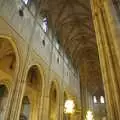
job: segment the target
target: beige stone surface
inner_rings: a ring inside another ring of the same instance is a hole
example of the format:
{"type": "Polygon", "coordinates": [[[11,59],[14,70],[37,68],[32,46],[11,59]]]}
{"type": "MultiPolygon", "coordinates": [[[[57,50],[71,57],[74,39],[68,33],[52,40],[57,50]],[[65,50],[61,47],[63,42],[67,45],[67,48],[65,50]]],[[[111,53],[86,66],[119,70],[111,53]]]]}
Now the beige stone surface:
{"type": "Polygon", "coordinates": [[[48,37],[41,28],[36,22],[36,18],[33,18],[30,13],[26,9],[27,18],[22,19],[16,11],[18,10],[14,0],[9,2],[0,1],[0,7],[3,2],[4,4],[0,9],[0,85],[4,85],[9,89],[8,93],[6,105],[6,109],[3,111],[2,116],[3,120],[19,120],[20,114],[22,110],[22,105],[23,97],[26,96],[28,97],[30,103],[30,107],[29,120],[50,120],[50,108],[52,111],[54,104],[54,98],[50,97],[52,93],[51,91],[51,87],[54,82],[55,85],[57,99],[56,100],[56,105],[55,118],[53,119],[58,119],[63,120],[64,104],[64,90],[66,90],[72,98],[79,96],[80,92],[80,88],[75,84],[80,83],[78,75],[77,77],[72,74],[72,80],[68,77],[65,78],[66,74],[64,73],[65,69],[65,64],[67,66],[67,70],[70,74],[74,72],[74,68],[69,68],[66,64],[62,55],[60,55],[58,51],[53,44],[53,40],[51,40],[52,36],[48,37]],[[36,65],[37,70],[33,71],[28,75],[30,69],[36,65]],[[43,37],[46,41],[46,46],[44,47],[42,43],[43,37]],[[60,63],[57,63],[57,55],[60,59],[60,63]],[[72,85],[71,83],[74,83],[74,80],[76,80],[76,83],[72,85]],[[52,101],[53,107],[49,102],[52,101]],[[6,12],[5,7],[7,7],[6,12]],[[76,89],[73,88],[76,87],[76,89]],[[39,78],[38,76],[39,73],[39,78]]]}

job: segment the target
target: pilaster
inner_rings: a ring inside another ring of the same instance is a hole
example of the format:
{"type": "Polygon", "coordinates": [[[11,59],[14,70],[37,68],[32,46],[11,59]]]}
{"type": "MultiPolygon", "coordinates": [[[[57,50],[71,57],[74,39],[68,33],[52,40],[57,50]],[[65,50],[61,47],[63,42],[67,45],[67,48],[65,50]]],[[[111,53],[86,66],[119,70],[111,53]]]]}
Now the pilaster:
{"type": "Polygon", "coordinates": [[[115,31],[112,29],[110,28],[113,28],[114,24],[111,24],[110,21],[109,15],[111,14],[111,18],[112,16],[112,15],[109,10],[108,11],[109,6],[108,8],[109,5],[107,0],[101,1],[93,0],[91,1],[91,5],[93,16],[93,20],[96,33],[96,37],[97,41],[99,55],[101,68],[103,80],[105,92],[106,97],[107,101],[107,103],[108,119],[111,120],[120,119],[119,108],[120,110],[120,105],[119,84],[119,79],[120,69],[119,64],[118,53],[119,49],[116,49],[115,45],[116,45],[117,40],[114,35],[115,31]]]}

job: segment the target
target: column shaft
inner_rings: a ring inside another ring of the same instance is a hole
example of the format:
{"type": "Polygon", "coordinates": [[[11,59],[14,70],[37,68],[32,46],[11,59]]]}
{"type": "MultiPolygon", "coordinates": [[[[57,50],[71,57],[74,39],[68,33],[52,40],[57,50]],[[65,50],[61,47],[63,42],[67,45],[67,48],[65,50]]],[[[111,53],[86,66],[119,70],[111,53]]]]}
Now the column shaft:
{"type": "Polygon", "coordinates": [[[99,55],[101,68],[103,79],[104,86],[106,98],[107,100],[108,116],[110,120],[120,119],[119,113],[120,105],[119,100],[120,102],[119,87],[119,81],[118,83],[119,77],[119,63],[117,55],[115,46],[112,45],[113,41],[117,41],[116,40],[111,32],[115,32],[116,31],[111,31],[110,27],[112,27],[109,20],[107,19],[109,19],[107,15],[106,9],[105,9],[107,4],[103,3],[105,1],[99,1],[93,0],[91,3],[92,10],[96,35],[97,42],[99,55]]]}

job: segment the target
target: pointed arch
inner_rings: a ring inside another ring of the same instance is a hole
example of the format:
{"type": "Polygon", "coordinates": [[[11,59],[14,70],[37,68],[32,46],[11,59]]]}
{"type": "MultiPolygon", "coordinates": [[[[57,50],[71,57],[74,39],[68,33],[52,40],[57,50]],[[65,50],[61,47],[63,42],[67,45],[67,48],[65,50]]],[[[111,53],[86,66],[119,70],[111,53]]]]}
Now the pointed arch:
{"type": "MultiPolygon", "coordinates": [[[[7,41],[11,46],[12,47],[14,52],[14,57],[16,57],[12,59],[16,59],[15,70],[15,74],[17,74],[19,70],[20,64],[20,59],[19,48],[18,48],[14,39],[14,38],[11,37],[6,35],[0,34],[0,42],[3,41],[7,41]]],[[[11,67],[11,66],[10,65],[10,67],[11,67]]]]}
{"type": "Polygon", "coordinates": [[[49,93],[49,119],[52,120],[56,120],[58,116],[59,108],[60,93],[60,88],[58,83],[57,80],[52,80],[54,81],[51,81],[49,93]]]}

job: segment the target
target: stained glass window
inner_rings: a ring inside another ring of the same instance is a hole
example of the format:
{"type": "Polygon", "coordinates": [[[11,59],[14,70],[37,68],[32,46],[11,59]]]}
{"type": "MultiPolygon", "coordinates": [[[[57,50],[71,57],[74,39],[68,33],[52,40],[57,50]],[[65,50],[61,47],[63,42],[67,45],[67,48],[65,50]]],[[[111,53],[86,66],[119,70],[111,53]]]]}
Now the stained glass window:
{"type": "Polygon", "coordinates": [[[47,33],[48,27],[48,22],[46,17],[45,17],[42,22],[42,27],[45,33],[46,31],[47,33]]]}

